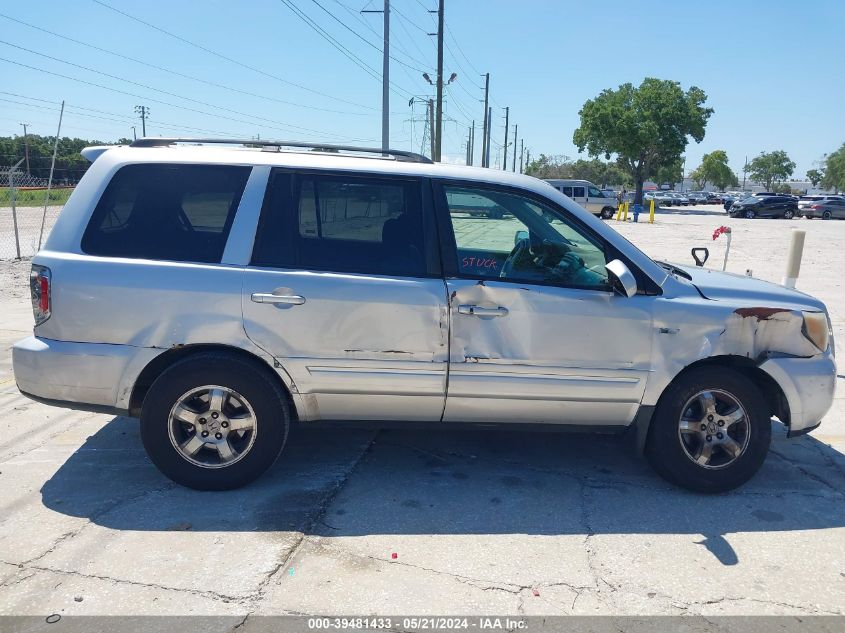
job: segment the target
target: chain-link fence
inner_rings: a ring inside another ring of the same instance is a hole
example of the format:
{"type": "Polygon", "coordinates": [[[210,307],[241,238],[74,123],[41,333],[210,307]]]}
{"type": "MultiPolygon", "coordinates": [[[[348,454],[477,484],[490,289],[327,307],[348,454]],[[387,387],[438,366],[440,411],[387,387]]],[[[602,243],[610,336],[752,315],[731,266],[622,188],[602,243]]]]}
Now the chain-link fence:
{"type": "Polygon", "coordinates": [[[0,260],[6,260],[32,256],[38,251],[39,243],[45,241],[60,211],[72,189],[54,186],[51,190],[49,202],[45,213],[44,206],[47,194],[48,179],[27,174],[22,162],[15,165],[0,168],[0,260]]]}

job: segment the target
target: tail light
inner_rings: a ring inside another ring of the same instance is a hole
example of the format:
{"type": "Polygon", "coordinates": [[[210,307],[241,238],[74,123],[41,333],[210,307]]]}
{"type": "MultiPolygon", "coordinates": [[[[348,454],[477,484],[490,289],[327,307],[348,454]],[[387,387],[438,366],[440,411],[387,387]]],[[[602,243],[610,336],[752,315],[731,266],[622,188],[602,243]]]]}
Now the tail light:
{"type": "Polygon", "coordinates": [[[822,209],[822,205],[818,204],[813,204],[811,207],[811,209],[816,210],[820,210],[822,209]]]}
{"type": "Polygon", "coordinates": [[[35,264],[33,264],[31,269],[30,282],[31,297],[35,326],[42,324],[51,317],[51,273],[49,268],[35,264]]]}

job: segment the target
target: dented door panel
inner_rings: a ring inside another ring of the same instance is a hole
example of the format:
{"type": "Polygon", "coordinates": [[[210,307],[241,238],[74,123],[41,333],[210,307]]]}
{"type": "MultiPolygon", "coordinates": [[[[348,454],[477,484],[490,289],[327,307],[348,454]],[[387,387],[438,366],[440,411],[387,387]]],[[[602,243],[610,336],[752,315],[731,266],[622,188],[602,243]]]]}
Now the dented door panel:
{"type": "Polygon", "coordinates": [[[453,280],[447,280],[450,301],[451,335],[449,386],[444,421],[474,421],[611,425],[628,424],[633,420],[647,383],[651,353],[651,297],[642,296],[626,299],[607,292],[495,281],[453,280]],[[482,316],[461,313],[460,305],[506,309],[506,314],[499,316],[482,316]]]}
{"type": "Polygon", "coordinates": [[[440,420],[445,395],[448,352],[448,333],[445,286],[441,279],[403,278],[349,274],[290,271],[249,267],[244,274],[243,303],[244,327],[249,337],[278,361],[293,378],[294,387],[306,404],[308,419],[440,420]],[[264,293],[301,296],[306,300],[300,305],[257,303],[252,300],[252,293],[264,293]]]}

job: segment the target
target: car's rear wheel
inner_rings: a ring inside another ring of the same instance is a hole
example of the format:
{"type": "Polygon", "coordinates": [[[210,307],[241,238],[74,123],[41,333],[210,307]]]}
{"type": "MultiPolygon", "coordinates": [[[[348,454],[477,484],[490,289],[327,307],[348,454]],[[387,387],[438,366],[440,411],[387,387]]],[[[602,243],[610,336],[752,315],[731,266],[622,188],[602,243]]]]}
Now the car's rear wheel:
{"type": "Polygon", "coordinates": [[[830,211],[824,211],[822,215],[822,219],[826,220],[830,220],[832,217],[832,215],[830,211]]]}
{"type": "Polygon", "coordinates": [[[788,220],[793,219],[795,215],[795,211],[791,209],[787,209],[784,213],[784,218],[788,220]]]}
{"type": "Polygon", "coordinates": [[[688,371],[673,382],[661,398],[653,418],[646,446],[646,455],[653,468],[668,481],[694,491],[712,493],[728,491],[745,483],[758,471],[765,459],[771,439],[771,416],[765,401],[755,384],[740,373],[725,367],[705,367],[688,371]]]}
{"type": "Polygon", "coordinates": [[[200,490],[225,490],[243,486],[263,474],[275,461],[284,445],[288,432],[290,416],[286,399],[279,386],[268,373],[258,366],[236,355],[209,352],[190,357],[171,366],[157,378],[144,398],[141,414],[141,438],[150,458],[163,474],[181,485],[200,490]]]}
{"type": "Polygon", "coordinates": [[[745,218],[749,219],[753,219],[756,217],[756,213],[752,210],[746,210],[744,214],[745,218]]]}

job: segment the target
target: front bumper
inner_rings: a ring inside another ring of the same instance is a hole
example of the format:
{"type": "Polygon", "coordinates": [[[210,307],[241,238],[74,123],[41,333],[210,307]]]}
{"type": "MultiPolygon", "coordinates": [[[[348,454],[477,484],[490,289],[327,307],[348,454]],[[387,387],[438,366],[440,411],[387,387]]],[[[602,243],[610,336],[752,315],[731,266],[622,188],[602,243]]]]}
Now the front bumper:
{"type": "Polygon", "coordinates": [[[162,351],[124,345],[65,342],[31,336],[20,341],[13,346],[12,354],[14,375],[20,391],[39,400],[60,403],[65,406],[96,411],[108,410],[123,411],[128,410],[131,391],[137,377],[145,365],[162,351]]]}
{"type": "Polygon", "coordinates": [[[799,435],[816,427],[832,406],[836,382],[836,364],[832,355],[829,353],[810,358],[776,357],[764,361],[759,367],[778,383],[785,394],[789,407],[789,437],[799,435]]]}

